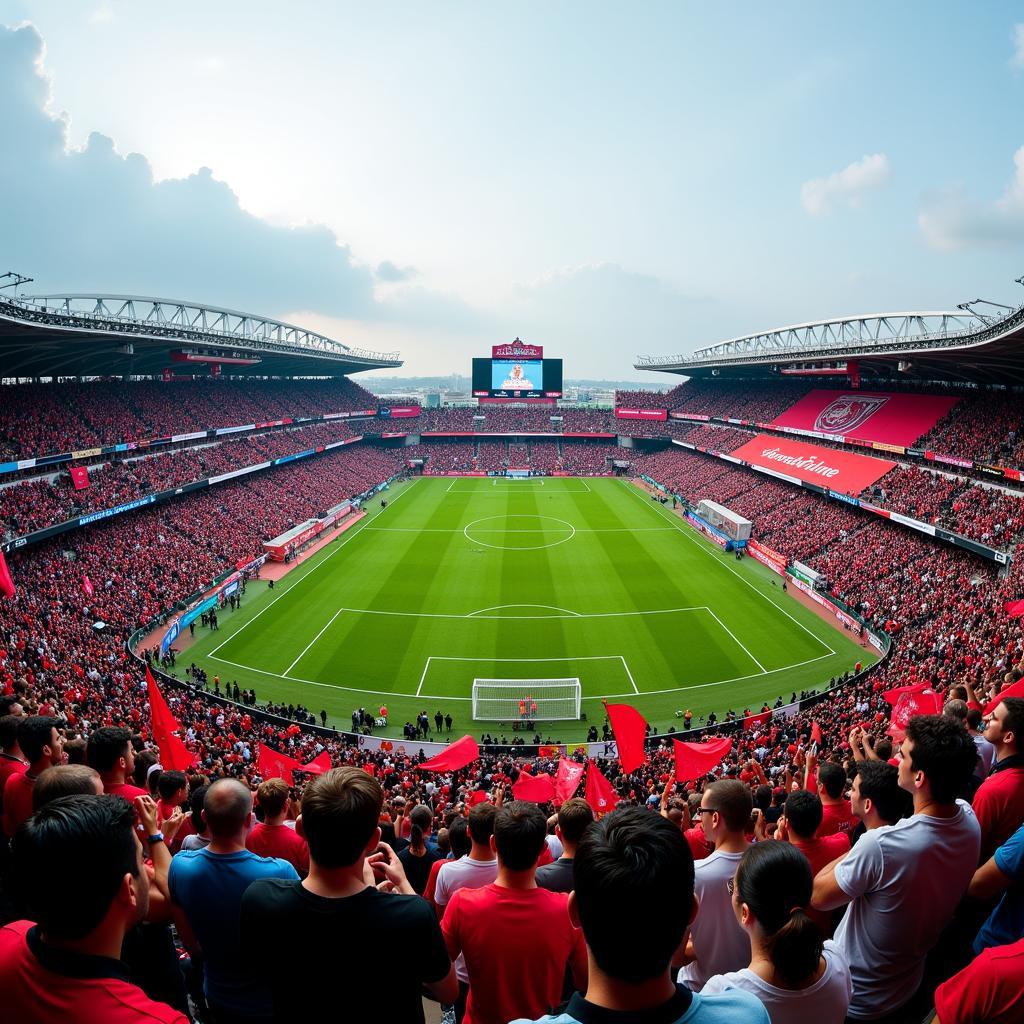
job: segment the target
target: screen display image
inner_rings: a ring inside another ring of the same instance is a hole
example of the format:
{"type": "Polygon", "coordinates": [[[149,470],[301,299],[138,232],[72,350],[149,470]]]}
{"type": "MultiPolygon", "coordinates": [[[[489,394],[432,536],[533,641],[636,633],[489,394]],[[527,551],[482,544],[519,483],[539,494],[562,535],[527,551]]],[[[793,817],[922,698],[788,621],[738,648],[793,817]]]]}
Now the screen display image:
{"type": "Polygon", "coordinates": [[[539,360],[531,361],[491,360],[491,389],[497,391],[534,391],[543,389],[543,363],[539,360]]]}

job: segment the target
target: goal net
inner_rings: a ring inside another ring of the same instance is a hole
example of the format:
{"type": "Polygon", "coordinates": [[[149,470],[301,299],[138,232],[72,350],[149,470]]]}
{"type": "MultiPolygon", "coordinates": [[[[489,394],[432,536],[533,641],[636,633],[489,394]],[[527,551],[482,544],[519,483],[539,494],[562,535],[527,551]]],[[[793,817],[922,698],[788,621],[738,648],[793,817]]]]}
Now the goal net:
{"type": "Polygon", "coordinates": [[[581,698],[580,678],[530,679],[498,679],[476,678],[472,688],[472,711],[474,720],[505,722],[527,721],[578,720],[580,716],[581,698]]]}

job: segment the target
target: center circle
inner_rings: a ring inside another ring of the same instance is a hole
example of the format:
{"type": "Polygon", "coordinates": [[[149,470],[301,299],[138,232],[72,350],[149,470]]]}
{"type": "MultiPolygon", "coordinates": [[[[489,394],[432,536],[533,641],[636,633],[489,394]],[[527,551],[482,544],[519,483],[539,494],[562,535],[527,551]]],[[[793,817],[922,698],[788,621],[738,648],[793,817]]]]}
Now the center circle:
{"type": "Polygon", "coordinates": [[[517,551],[545,549],[560,545],[572,539],[576,533],[575,527],[569,522],[550,516],[524,514],[491,516],[476,520],[466,525],[463,532],[466,539],[479,546],[502,550],[513,550],[517,551]],[[565,535],[544,543],[531,543],[535,539],[542,537],[550,531],[540,524],[542,521],[558,524],[558,528],[553,532],[565,535]],[[475,534],[490,535],[506,542],[498,543],[480,539],[475,534]],[[501,520],[503,527],[483,525],[501,520]],[[530,522],[537,524],[531,527],[530,522]]]}

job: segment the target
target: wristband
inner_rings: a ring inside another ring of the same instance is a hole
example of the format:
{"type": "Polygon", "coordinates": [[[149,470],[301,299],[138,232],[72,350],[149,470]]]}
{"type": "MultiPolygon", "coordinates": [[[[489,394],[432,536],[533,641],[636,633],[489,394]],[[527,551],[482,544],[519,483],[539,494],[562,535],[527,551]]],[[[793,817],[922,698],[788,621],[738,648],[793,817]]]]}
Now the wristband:
{"type": "Polygon", "coordinates": [[[158,842],[163,842],[165,839],[164,835],[161,830],[155,833],[148,836],[147,840],[151,845],[158,842]]]}

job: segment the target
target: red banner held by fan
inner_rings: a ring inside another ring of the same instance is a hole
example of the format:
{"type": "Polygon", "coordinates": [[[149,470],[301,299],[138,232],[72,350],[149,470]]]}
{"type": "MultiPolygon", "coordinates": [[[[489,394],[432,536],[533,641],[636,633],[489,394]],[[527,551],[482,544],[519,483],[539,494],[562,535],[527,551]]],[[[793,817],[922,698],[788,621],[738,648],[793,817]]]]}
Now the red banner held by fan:
{"type": "Polygon", "coordinates": [[[557,807],[571,798],[575,793],[583,776],[585,769],[584,765],[564,757],[560,759],[555,778],[555,790],[553,800],[557,807]]]}
{"type": "Polygon", "coordinates": [[[81,490],[90,487],[90,481],[88,473],[88,469],[85,465],[78,467],[71,467],[69,471],[71,476],[72,482],[75,490],[81,490]]]}
{"type": "Polygon", "coordinates": [[[733,740],[726,738],[702,743],[696,743],[673,740],[675,755],[675,779],[680,782],[696,781],[717,766],[731,750],[733,740]]]}
{"type": "Polygon", "coordinates": [[[453,771],[465,767],[480,758],[478,743],[468,734],[451,744],[443,751],[419,765],[419,770],[436,771],[453,771]]]}
{"type": "Polygon", "coordinates": [[[512,793],[515,799],[543,804],[552,800],[555,792],[555,782],[550,774],[542,773],[535,776],[527,772],[524,768],[520,773],[519,777],[512,787],[512,793]]]}
{"type": "Polygon", "coordinates": [[[617,804],[620,798],[612,785],[599,769],[594,761],[590,760],[587,767],[584,796],[585,800],[598,815],[612,810],[617,804]]]}
{"type": "Polygon", "coordinates": [[[647,722],[639,712],[631,706],[623,704],[610,704],[604,703],[615,738],[619,760],[623,772],[628,774],[640,768],[647,760],[644,742],[646,734],[647,722]]]}

